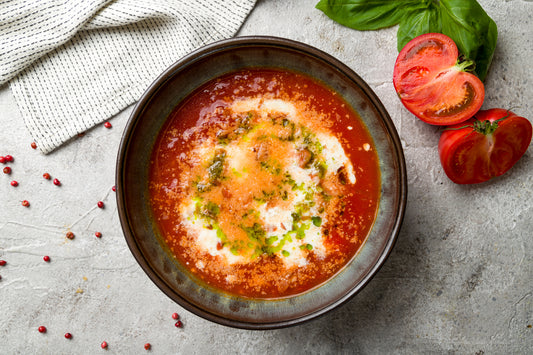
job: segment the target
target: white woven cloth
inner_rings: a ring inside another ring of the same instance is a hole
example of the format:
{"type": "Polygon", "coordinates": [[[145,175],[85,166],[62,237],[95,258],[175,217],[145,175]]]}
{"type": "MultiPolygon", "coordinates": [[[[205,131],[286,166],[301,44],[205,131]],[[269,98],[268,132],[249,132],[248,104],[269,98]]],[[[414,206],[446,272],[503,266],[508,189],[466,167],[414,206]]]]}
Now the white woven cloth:
{"type": "Polygon", "coordinates": [[[0,85],[8,82],[27,127],[42,153],[51,152],[72,137],[108,119],[136,101],[155,78],[165,69],[181,57],[204,44],[234,36],[255,4],[254,0],[0,0],[0,85]]]}

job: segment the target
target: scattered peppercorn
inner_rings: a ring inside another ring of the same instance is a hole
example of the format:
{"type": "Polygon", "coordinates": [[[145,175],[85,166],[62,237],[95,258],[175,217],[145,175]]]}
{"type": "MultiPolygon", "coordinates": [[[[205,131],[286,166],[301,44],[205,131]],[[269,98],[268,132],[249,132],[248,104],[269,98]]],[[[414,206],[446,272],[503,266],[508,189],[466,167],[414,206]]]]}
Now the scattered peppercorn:
{"type": "Polygon", "coordinates": [[[146,343],[144,346],[145,351],[146,350],[150,350],[151,346],[151,344],[150,343],[146,343]]]}
{"type": "Polygon", "coordinates": [[[107,349],[108,345],[106,341],[103,341],[101,344],[101,348],[103,349],[107,349]]]}
{"type": "Polygon", "coordinates": [[[46,262],[50,262],[50,257],[47,255],[46,254],[43,258],[44,261],[46,262]]]}
{"type": "Polygon", "coordinates": [[[95,236],[98,238],[101,238],[102,237],[102,233],[100,232],[95,232],[95,236]]]}
{"type": "Polygon", "coordinates": [[[51,175],[48,173],[44,173],[43,176],[43,178],[49,180],[51,179],[51,175]]]}
{"type": "Polygon", "coordinates": [[[5,167],[4,166],[3,171],[5,174],[10,174],[12,170],[10,167],[5,167]]]}
{"type": "Polygon", "coordinates": [[[56,177],[53,181],[53,184],[57,186],[61,185],[61,183],[56,177]]]}
{"type": "Polygon", "coordinates": [[[16,187],[18,186],[18,182],[14,180],[12,181],[11,182],[11,186],[16,187]]]}
{"type": "Polygon", "coordinates": [[[71,240],[75,238],[75,236],[73,232],[70,231],[66,233],[66,238],[71,239],[71,240]]]}
{"type": "Polygon", "coordinates": [[[0,266],[5,266],[7,263],[5,260],[0,260],[0,266]]]}
{"type": "Polygon", "coordinates": [[[31,206],[30,205],[30,204],[28,200],[24,200],[21,202],[22,206],[27,207],[31,206]]]}
{"type": "Polygon", "coordinates": [[[13,162],[14,160],[13,156],[9,155],[7,155],[3,158],[5,158],[5,162],[13,162]]]}
{"type": "Polygon", "coordinates": [[[45,326],[39,326],[38,331],[41,333],[45,333],[47,330],[45,326]]]}
{"type": "Polygon", "coordinates": [[[35,149],[37,148],[37,146],[36,142],[32,142],[31,145],[32,148],[35,149]]]}
{"type": "Polygon", "coordinates": [[[71,339],[72,338],[72,334],[67,332],[68,333],[64,333],[66,334],[64,335],[66,339],[71,339]]]}
{"type": "Polygon", "coordinates": [[[104,127],[109,129],[113,127],[112,126],[110,122],[107,121],[104,123],[104,127]]]}
{"type": "Polygon", "coordinates": [[[100,201],[98,201],[97,206],[100,208],[104,208],[104,202],[100,201]]]}

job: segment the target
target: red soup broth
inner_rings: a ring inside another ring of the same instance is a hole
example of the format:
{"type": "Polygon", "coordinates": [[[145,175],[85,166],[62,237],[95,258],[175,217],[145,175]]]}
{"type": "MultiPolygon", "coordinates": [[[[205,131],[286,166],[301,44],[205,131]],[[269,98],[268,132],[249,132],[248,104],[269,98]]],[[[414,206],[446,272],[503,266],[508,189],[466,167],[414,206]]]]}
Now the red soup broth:
{"type": "Polygon", "coordinates": [[[357,113],[335,92],[324,84],[301,73],[271,68],[254,68],[229,73],[208,82],[192,93],[173,110],[157,139],[150,161],[150,201],[156,223],[170,250],[178,261],[203,282],[227,293],[244,297],[269,299],[291,296],[313,289],[334,276],[355,256],[367,238],[377,214],[380,189],[380,174],[377,154],[372,138],[357,113]]]}

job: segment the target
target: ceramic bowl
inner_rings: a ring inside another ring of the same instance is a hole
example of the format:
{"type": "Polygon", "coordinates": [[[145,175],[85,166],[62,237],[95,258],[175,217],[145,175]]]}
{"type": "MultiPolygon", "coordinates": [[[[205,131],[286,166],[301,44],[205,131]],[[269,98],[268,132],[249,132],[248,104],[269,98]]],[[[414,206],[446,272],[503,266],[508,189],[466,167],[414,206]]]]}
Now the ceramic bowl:
{"type": "Polygon", "coordinates": [[[183,307],[201,317],[228,326],[249,329],[270,329],[295,325],[324,314],[346,302],[363,288],[378,271],[391,251],[399,232],[406,204],[407,192],[405,162],[399,138],[392,121],[379,99],[365,82],[349,68],[331,56],[306,44],[280,38],[254,36],[235,38],[214,43],[199,49],[179,60],[158,77],[142,96],[131,114],[119,148],[116,177],[118,210],[125,237],[134,257],[151,280],[169,297],[183,307]],[[182,99],[198,87],[210,80],[226,73],[248,67],[268,67],[283,68],[305,73],[327,84],[341,95],[359,114],[372,136],[378,152],[381,175],[381,193],[376,220],[366,242],[355,257],[334,277],[319,287],[303,294],[275,300],[248,299],[229,295],[205,285],[194,277],[171,255],[154,222],[149,202],[148,183],[150,155],[158,134],[170,113],[182,99]]]}

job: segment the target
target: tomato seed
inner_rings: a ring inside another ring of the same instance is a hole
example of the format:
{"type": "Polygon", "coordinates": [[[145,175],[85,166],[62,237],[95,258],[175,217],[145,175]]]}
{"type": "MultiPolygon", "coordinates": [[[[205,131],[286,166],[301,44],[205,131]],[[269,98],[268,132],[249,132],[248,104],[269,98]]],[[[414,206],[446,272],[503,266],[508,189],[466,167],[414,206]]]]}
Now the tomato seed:
{"type": "Polygon", "coordinates": [[[47,330],[45,326],[39,326],[38,331],[41,333],[45,333],[47,330]]]}
{"type": "Polygon", "coordinates": [[[11,182],[11,186],[16,187],[18,186],[18,182],[14,180],[12,181],[11,182]]]}
{"type": "Polygon", "coordinates": [[[32,142],[31,145],[32,148],[35,149],[37,148],[37,144],[34,142],[32,142]]]}
{"type": "Polygon", "coordinates": [[[21,202],[22,206],[27,207],[31,206],[30,205],[30,204],[28,200],[24,200],[21,202]]]}
{"type": "Polygon", "coordinates": [[[51,175],[48,173],[44,173],[43,176],[43,178],[49,180],[51,179],[51,175]]]}
{"type": "Polygon", "coordinates": [[[151,344],[150,343],[146,343],[144,346],[145,351],[146,350],[149,350],[151,348],[151,344]]]}
{"type": "Polygon", "coordinates": [[[104,208],[104,202],[100,201],[98,201],[97,206],[100,208],[104,208]]]}
{"type": "Polygon", "coordinates": [[[183,324],[179,319],[175,324],[176,327],[180,328],[184,325],[183,324]]]}
{"type": "Polygon", "coordinates": [[[104,123],[104,127],[109,129],[113,127],[112,126],[110,122],[107,121],[104,123]]]}
{"type": "Polygon", "coordinates": [[[72,334],[67,332],[68,333],[64,333],[66,334],[64,335],[66,339],[71,339],[72,338],[72,334]]]}
{"type": "Polygon", "coordinates": [[[50,257],[47,255],[43,257],[43,260],[46,262],[50,262],[50,257]]]}
{"type": "Polygon", "coordinates": [[[70,231],[66,233],[66,238],[71,239],[71,240],[75,238],[75,236],[73,232],[70,231]]]}
{"type": "Polygon", "coordinates": [[[7,263],[5,260],[0,260],[0,266],[5,266],[7,263]]]}
{"type": "Polygon", "coordinates": [[[13,162],[14,160],[13,156],[9,155],[7,155],[3,158],[5,158],[5,162],[13,162]]]}
{"type": "Polygon", "coordinates": [[[61,185],[61,183],[57,178],[53,180],[53,184],[57,186],[61,185]]]}
{"type": "Polygon", "coordinates": [[[10,174],[12,170],[10,167],[5,167],[4,166],[3,171],[5,174],[10,174]]]}
{"type": "Polygon", "coordinates": [[[173,312],[172,317],[174,320],[178,320],[179,318],[179,317],[178,313],[174,313],[173,312]]]}
{"type": "Polygon", "coordinates": [[[104,349],[106,349],[108,346],[107,342],[105,341],[104,340],[101,344],[101,348],[104,349]]]}

